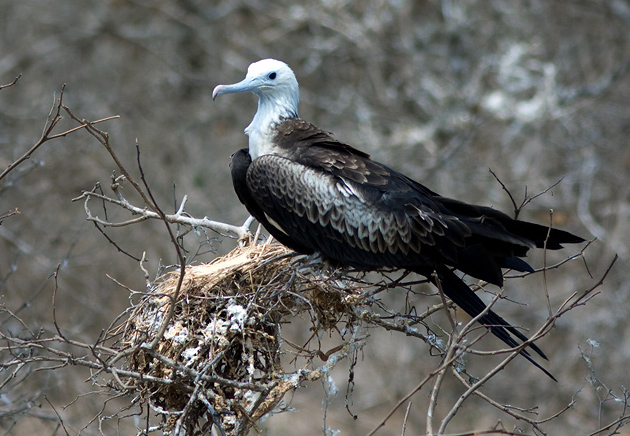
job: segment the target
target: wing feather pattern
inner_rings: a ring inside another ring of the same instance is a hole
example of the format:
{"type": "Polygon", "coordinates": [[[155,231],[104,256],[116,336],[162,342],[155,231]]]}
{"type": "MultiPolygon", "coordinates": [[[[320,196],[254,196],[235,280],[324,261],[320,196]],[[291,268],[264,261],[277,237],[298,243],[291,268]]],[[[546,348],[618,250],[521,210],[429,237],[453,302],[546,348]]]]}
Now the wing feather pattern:
{"type": "MultiPolygon", "coordinates": [[[[326,132],[300,119],[290,119],[275,126],[277,133],[274,140],[278,153],[260,156],[252,162],[246,148],[233,154],[232,171],[235,190],[252,215],[280,242],[301,253],[318,252],[333,261],[360,269],[387,267],[408,269],[423,275],[437,285],[435,271],[445,294],[472,317],[480,315],[486,308],[483,302],[450,268],[500,286],[503,282],[502,268],[511,268],[521,271],[532,271],[531,267],[522,259],[530,248],[560,249],[563,243],[576,243],[584,240],[567,232],[513,219],[491,208],[473,205],[442,197],[417,182],[370,159],[369,155],[337,141],[326,132]]],[[[479,319],[496,336],[510,346],[518,345],[515,338],[525,341],[526,337],[491,310],[479,319]]],[[[522,355],[553,378],[550,374],[536,363],[525,350],[522,355]]],[[[547,358],[535,344],[530,348],[542,357],[547,358]]]]}
{"type": "MultiPolygon", "coordinates": [[[[385,196],[383,187],[361,184],[337,174],[310,167],[278,155],[266,155],[258,158],[251,165],[247,173],[247,184],[253,196],[266,214],[281,225],[285,231],[302,244],[312,247],[331,259],[346,263],[350,262],[355,267],[391,266],[398,267],[410,253],[425,258],[425,250],[435,252],[436,241],[444,239],[463,246],[463,240],[471,231],[456,218],[443,216],[417,201],[404,207],[395,207],[393,198],[385,196]],[[338,243],[333,247],[328,239],[332,239],[338,243]]],[[[451,257],[455,254],[443,249],[443,254],[451,257]]]]}

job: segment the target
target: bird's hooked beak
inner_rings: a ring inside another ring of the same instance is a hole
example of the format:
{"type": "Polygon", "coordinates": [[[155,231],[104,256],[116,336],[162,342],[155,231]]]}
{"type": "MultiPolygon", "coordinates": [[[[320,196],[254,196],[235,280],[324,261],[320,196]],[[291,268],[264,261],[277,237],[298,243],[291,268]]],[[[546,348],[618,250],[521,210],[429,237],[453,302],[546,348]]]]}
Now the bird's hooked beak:
{"type": "Polygon", "coordinates": [[[260,85],[260,80],[256,77],[247,77],[240,82],[234,84],[224,85],[217,85],[214,89],[212,95],[213,101],[218,96],[224,94],[236,93],[249,92],[256,92],[260,85]]]}

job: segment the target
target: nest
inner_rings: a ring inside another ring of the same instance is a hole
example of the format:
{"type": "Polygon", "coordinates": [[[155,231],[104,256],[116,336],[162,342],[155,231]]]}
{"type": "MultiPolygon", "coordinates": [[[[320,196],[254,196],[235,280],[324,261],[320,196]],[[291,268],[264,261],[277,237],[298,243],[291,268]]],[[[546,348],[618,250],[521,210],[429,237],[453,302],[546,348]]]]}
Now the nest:
{"type": "Polygon", "coordinates": [[[160,429],[164,431],[183,431],[187,434],[206,434],[214,424],[226,434],[245,434],[262,417],[278,408],[285,393],[295,389],[304,381],[312,381],[327,375],[327,366],[358,350],[363,341],[355,337],[333,351],[337,354],[335,359],[324,358],[324,367],[316,368],[311,364],[317,353],[299,349],[310,363],[289,372],[283,368],[281,356],[286,345],[281,337],[281,327],[292,317],[307,312],[313,324],[312,330],[330,329],[344,321],[344,327],[358,323],[357,308],[364,297],[363,289],[358,283],[350,284],[338,273],[314,272],[283,245],[272,243],[242,247],[206,265],[188,266],[181,282],[179,271],[168,273],[151,286],[151,290],[134,309],[128,320],[122,326],[122,350],[129,350],[127,365],[129,370],[140,375],[124,381],[140,393],[141,400],[161,416],[160,429]],[[163,321],[170,317],[163,334],[159,335],[163,321]],[[174,306],[171,314],[171,305],[175,296],[174,306]]]}

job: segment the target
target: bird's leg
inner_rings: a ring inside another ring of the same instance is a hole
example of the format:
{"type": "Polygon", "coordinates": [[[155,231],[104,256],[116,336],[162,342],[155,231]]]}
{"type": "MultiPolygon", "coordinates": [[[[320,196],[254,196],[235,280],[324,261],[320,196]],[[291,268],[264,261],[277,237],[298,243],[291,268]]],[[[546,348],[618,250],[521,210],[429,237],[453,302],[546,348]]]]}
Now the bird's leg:
{"type": "Polygon", "coordinates": [[[318,252],[316,252],[311,254],[302,256],[294,261],[297,262],[299,261],[303,263],[297,268],[300,269],[313,268],[320,269],[324,266],[325,260],[323,256],[318,252]]]}
{"type": "Polygon", "coordinates": [[[251,214],[248,218],[239,229],[243,233],[238,239],[238,244],[241,248],[256,242],[258,240],[260,233],[260,224],[258,227],[256,234],[252,235],[250,228],[255,219],[251,214]]]}
{"type": "Polygon", "coordinates": [[[309,273],[321,279],[325,279],[322,275],[323,271],[334,269],[334,267],[329,260],[324,257],[321,253],[316,252],[311,254],[298,256],[292,265],[297,265],[297,271],[304,273],[309,273]]]}

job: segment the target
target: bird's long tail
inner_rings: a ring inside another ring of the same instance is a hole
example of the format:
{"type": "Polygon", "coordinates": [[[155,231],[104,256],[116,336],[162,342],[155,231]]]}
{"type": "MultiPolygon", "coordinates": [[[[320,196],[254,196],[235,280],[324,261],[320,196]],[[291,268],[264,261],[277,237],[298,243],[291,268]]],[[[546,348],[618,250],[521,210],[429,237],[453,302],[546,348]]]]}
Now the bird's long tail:
{"type": "MultiPolygon", "coordinates": [[[[456,275],[452,270],[445,266],[436,269],[439,284],[445,295],[472,317],[476,317],[486,310],[486,304],[471,290],[469,286],[456,275]]],[[[514,337],[522,341],[527,341],[528,339],[525,335],[490,309],[484,315],[479,318],[479,322],[488,328],[490,332],[510,347],[516,347],[520,344],[514,337]]],[[[523,350],[519,353],[553,380],[558,381],[550,373],[536,362],[526,350],[523,350]]],[[[545,360],[548,360],[546,356],[538,346],[532,343],[528,346],[545,360]]],[[[438,286],[435,275],[423,273],[434,285],[438,286]]]]}

